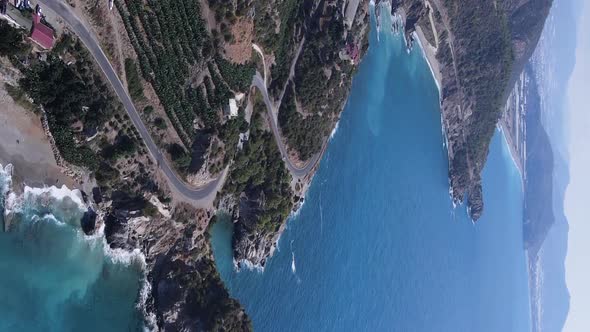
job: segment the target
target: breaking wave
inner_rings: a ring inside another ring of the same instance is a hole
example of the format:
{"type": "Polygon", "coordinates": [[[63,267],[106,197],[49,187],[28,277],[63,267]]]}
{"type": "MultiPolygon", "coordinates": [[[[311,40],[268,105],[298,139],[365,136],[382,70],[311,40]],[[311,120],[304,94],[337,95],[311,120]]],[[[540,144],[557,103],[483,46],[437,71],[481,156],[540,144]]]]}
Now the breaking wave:
{"type": "Polygon", "coordinates": [[[339,126],[339,121],[337,121],[331,133],[329,138],[330,140],[333,139],[338,130],[339,126]]]}
{"type": "MultiPolygon", "coordinates": [[[[149,316],[144,307],[152,290],[145,274],[146,263],[144,255],[138,249],[131,251],[110,248],[104,234],[104,223],[100,225],[93,234],[87,235],[82,231],[80,221],[89,207],[79,190],[53,186],[38,188],[25,186],[20,194],[12,191],[12,177],[13,169],[11,165],[4,167],[0,166],[0,211],[1,231],[0,246],[5,252],[11,250],[13,245],[20,243],[18,252],[13,252],[2,258],[7,265],[15,266],[14,270],[5,270],[0,267],[0,278],[9,281],[13,279],[12,273],[27,276],[20,281],[24,285],[14,285],[10,291],[0,288],[18,311],[28,312],[20,307],[30,306],[38,312],[43,321],[52,326],[68,325],[81,318],[74,315],[68,316],[61,313],[55,308],[72,307],[76,310],[78,304],[90,301],[94,310],[109,312],[116,310],[120,311],[120,324],[130,324],[125,320],[136,319],[140,325],[143,319],[148,326],[155,326],[155,317],[149,316]],[[109,304],[95,303],[96,292],[106,298],[110,296],[122,303],[109,304]],[[31,304],[19,299],[28,287],[37,293],[31,304]],[[125,310],[117,307],[129,303],[125,310]],[[145,319],[137,318],[138,313],[145,319]],[[126,309],[131,311],[124,315],[126,309]],[[125,290],[117,290],[121,287],[125,290]]],[[[23,324],[25,318],[18,315],[7,316],[0,313],[0,320],[15,324],[23,324]]],[[[107,323],[117,325],[117,321],[107,323]]]]}
{"type": "Polygon", "coordinates": [[[293,244],[294,240],[291,240],[290,245],[292,257],[291,264],[291,268],[292,272],[295,277],[298,284],[302,283],[301,282],[301,280],[297,274],[296,270],[295,255],[293,248],[293,244]]]}

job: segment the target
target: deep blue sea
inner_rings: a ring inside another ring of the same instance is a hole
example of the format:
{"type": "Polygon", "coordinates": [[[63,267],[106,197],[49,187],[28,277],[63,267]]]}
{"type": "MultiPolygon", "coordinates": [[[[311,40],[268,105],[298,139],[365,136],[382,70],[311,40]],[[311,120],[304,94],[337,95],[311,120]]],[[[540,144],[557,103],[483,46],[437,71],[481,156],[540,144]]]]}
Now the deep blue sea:
{"type": "Polygon", "coordinates": [[[80,219],[85,209],[80,192],[62,188],[27,188],[22,195],[4,195],[10,187],[10,176],[0,164],[0,252],[0,331],[21,331],[26,332],[49,331],[137,331],[143,327],[141,311],[135,306],[142,284],[142,259],[140,255],[113,251],[105,247],[104,238],[100,232],[94,236],[85,236],[80,227],[80,219]],[[10,232],[3,232],[3,216],[7,209],[19,212],[19,217],[12,219],[10,232]]]}
{"type": "Polygon", "coordinates": [[[280,249],[269,261],[264,271],[248,270],[237,272],[233,269],[231,253],[231,222],[219,222],[213,227],[212,238],[215,257],[222,276],[232,295],[244,305],[257,331],[403,331],[502,332],[531,330],[526,263],[522,237],[522,195],[519,175],[500,132],[495,134],[483,176],[485,213],[475,226],[468,217],[464,205],[453,209],[448,192],[448,164],[442,136],[437,88],[419,47],[407,54],[402,38],[389,31],[390,17],[383,17],[381,33],[373,26],[370,37],[370,49],[355,77],[348,103],[299,214],[291,218],[279,244],[280,249]]]}

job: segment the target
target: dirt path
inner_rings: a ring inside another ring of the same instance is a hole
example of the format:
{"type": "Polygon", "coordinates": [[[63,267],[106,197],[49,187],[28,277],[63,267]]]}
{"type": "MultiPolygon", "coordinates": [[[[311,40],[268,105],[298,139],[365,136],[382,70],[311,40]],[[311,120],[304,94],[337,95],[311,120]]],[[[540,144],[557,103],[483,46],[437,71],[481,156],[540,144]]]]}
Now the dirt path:
{"type": "Polygon", "coordinates": [[[433,15],[433,9],[429,1],[424,2],[429,9],[429,19],[431,26],[431,28],[435,38],[435,43],[434,48],[435,54],[438,49],[439,41],[438,33],[436,27],[433,15]]]}
{"type": "Polygon", "coordinates": [[[447,12],[443,4],[441,4],[441,0],[433,0],[433,2],[441,16],[443,23],[447,32],[449,44],[451,51],[452,60],[455,73],[455,76],[457,80],[459,79],[457,66],[456,64],[456,60],[454,52],[454,36],[450,27],[450,20],[447,12]]]}
{"type": "Polygon", "coordinates": [[[298,46],[297,51],[295,55],[291,64],[290,69],[289,76],[284,86],[277,102],[276,103],[276,107],[277,113],[280,108],[281,103],[287,87],[289,85],[289,81],[291,81],[294,75],[294,73],[295,67],[305,42],[305,35],[298,46]]]}
{"type": "Polygon", "coordinates": [[[124,63],[125,56],[123,50],[123,45],[119,31],[120,31],[120,27],[117,20],[115,18],[113,13],[108,13],[112,15],[107,15],[109,18],[111,26],[114,28],[114,33],[115,38],[114,38],[117,54],[118,52],[119,65],[121,69],[119,73],[122,81],[126,83],[127,82],[125,70],[124,63]]]}

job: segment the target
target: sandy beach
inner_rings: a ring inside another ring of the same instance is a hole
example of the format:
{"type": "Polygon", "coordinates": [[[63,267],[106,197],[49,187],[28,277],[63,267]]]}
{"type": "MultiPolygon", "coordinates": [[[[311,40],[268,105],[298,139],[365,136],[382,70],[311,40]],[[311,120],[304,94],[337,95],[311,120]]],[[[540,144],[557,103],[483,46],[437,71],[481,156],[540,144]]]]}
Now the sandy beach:
{"type": "Polygon", "coordinates": [[[417,37],[416,40],[419,43],[425,57],[432,73],[439,91],[439,96],[441,93],[441,89],[442,75],[440,69],[440,65],[436,57],[436,50],[426,39],[424,35],[420,26],[416,26],[416,31],[413,36],[417,37]]]}
{"type": "Polygon", "coordinates": [[[11,97],[6,92],[3,81],[0,81],[0,165],[12,164],[14,168],[13,180],[17,183],[23,183],[30,186],[54,185],[59,186],[64,184],[71,188],[76,187],[75,182],[69,177],[62,173],[56,162],[50,145],[42,128],[41,121],[36,115],[20,106],[15,104],[11,97]]]}

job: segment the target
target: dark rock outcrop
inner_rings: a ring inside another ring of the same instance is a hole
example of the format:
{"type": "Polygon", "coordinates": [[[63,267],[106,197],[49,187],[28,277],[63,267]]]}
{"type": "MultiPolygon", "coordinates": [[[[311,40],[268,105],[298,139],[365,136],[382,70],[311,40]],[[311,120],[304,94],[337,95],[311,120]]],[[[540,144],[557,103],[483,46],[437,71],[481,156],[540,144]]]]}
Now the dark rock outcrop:
{"type": "Polygon", "coordinates": [[[97,214],[91,208],[87,208],[89,209],[83,214],[81,221],[81,227],[84,232],[84,233],[88,235],[93,233],[95,229],[97,214]]]}
{"type": "Polygon", "coordinates": [[[131,220],[129,214],[122,206],[109,212],[105,219],[105,235],[110,248],[120,248],[130,251],[138,248],[144,253],[147,265],[146,274],[152,290],[144,304],[145,315],[155,317],[152,328],[162,331],[248,331],[252,330],[250,319],[237,301],[229,296],[216,269],[209,243],[205,233],[210,217],[209,213],[204,210],[198,210],[181,203],[175,210],[172,219],[154,217],[148,220],[139,219],[131,220]]]}
{"type": "Polygon", "coordinates": [[[102,193],[99,187],[94,187],[92,190],[92,195],[93,201],[97,204],[103,203],[102,202],[102,193]]]}
{"type": "Polygon", "coordinates": [[[188,228],[185,237],[178,239],[168,251],[156,256],[149,277],[152,285],[153,303],[154,310],[157,314],[158,326],[164,331],[249,331],[251,328],[249,320],[237,301],[230,298],[218,274],[208,246],[203,235],[195,236],[188,228]]]}
{"type": "Polygon", "coordinates": [[[259,217],[264,201],[260,195],[251,194],[250,196],[243,195],[240,199],[237,216],[234,216],[234,230],[232,240],[233,255],[240,269],[243,263],[251,264],[258,267],[264,267],[266,263],[267,258],[272,255],[276,247],[276,243],[282,232],[284,222],[279,219],[276,223],[276,229],[268,230],[260,228],[258,224],[259,217]]]}
{"type": "Polygon", "coordinates": [[[105,227],[104,231],[107,242],[111,248],[115,249],[119,248],[120,249],[132,250],[135,248],[134,244],[130,243],[129,242],[128,212],[120,210],[116,210],[107,214],[105,218],[105,227]]]}
{"type": "Polygon", "coordinates": [[[196,173],[200,170],[204,163],[204,157],[208,149],[212,135],[202,130],[200,131],[196,131],[195,136],[193,143],[191,147],[191,160],[188,169],[189,173],[196,173]]]}

